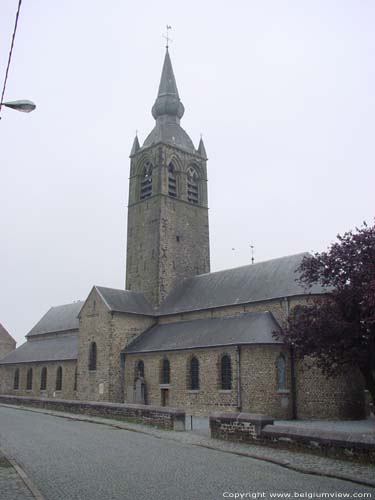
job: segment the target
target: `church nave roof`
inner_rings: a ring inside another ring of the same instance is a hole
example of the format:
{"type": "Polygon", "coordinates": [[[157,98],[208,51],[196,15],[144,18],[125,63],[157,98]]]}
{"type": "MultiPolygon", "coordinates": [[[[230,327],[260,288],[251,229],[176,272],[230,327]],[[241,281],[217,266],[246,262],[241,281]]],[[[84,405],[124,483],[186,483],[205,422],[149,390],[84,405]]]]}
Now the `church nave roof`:
{"type": "Polygon", "coordinates": [[[244,313],[235,316],[176,322],[172,323],[160,324],[152,327],[142,334],[126,347],[123,351],[128,354],[143,352],[152,352],[182,350],[186,349],[249,344],[268,344],[283,343],[274,338],[272,334],[280,328],[273,315],[269,311],[259,313],[244,313]]]}

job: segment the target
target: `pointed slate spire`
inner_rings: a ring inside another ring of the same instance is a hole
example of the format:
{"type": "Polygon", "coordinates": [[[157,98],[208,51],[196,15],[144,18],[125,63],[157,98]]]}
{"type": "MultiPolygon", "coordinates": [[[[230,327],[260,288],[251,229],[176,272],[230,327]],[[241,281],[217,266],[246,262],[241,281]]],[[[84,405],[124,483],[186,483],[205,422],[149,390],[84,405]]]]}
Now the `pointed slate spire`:
{"type": "Polygon", "coordinates": [[[207,155],[204,144],[202,137],[201,136],[200,140],[197,152],[198,152],[199,155],[204,158],[207,159],[207,155]]]}
{"type": "Polygon", "coordinates": [[[179,97],[177,86],[168,49],[166,51],[159,88],[158,95],[152,109],[152,115],[156,120],[160,117],[166,115],[171,117],[175,117],[177,124],[184,113],[184,107],[179,97]]]}
{"type": "Polygon", "coordinates": [[[139,139],[138,141],[138,136],[136,135],[134,140],[132,148],[130,154],[130,156],[133,156],[140,148],[139,139]]]}

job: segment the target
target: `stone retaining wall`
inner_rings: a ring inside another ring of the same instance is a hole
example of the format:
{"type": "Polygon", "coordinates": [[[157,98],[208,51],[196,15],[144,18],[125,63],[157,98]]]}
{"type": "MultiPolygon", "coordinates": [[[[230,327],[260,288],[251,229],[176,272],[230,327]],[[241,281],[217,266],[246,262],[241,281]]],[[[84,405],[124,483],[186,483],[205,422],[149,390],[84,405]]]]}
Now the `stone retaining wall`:
{"type": "Polygon", "coordinates": [[[177,409],[168,408],[143,405],[80,401],[52,399],[40,399],[23,397],[0,395],[0,403],[6,404],[28,406],[72,413],[86,414],[87,415],[128,420],[138,423],[155,426],[166,430],[185,431],[185,412],[177,409]]]}
{"type": "Polygon", "coordinates": [[[210,431],[213,438],[257,444],[308,452],[330,457],[341,458],[368,463],[375,463],[375,431],[373,436],[366,434],[353,434],[335,431],[325,431],[317,429],[298,428],[286,425],[274,425],[272,418],[261,415],[242,413],[226,414],[213,412],[210,416],[210,431]]]}

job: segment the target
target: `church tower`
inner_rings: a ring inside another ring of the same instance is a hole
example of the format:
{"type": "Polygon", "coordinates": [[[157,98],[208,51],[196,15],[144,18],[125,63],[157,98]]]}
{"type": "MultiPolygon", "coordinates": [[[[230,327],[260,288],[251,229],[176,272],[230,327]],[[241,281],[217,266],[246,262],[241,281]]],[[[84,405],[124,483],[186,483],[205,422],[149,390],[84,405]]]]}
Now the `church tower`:
{"type": "Polygon", "coordinates": [[[176,283],[185,278],[210,271],[206,153],[202,138],[196,150],[188,135],[179,124],[184,112],[184,106],[180,100],[169,53],[167,48],[157,97],[152,109],[152,115],[156,121],[155,126],[141,147],[136,136],[130,155],[131,160],[129,190],[126,278],[126,289],[143,292],[154,306],[158,306],[176,283]]]}

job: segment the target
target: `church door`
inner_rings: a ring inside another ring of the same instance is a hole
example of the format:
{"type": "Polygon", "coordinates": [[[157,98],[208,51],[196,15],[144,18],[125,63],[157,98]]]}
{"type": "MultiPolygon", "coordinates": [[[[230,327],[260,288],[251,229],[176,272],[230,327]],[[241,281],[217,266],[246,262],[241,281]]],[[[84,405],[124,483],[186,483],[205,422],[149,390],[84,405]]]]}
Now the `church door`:
{"type": "Polygon", "coordinates": [[[167,389],[161,389],[161,406],[169,406],[169,390],[167,389]]]}

